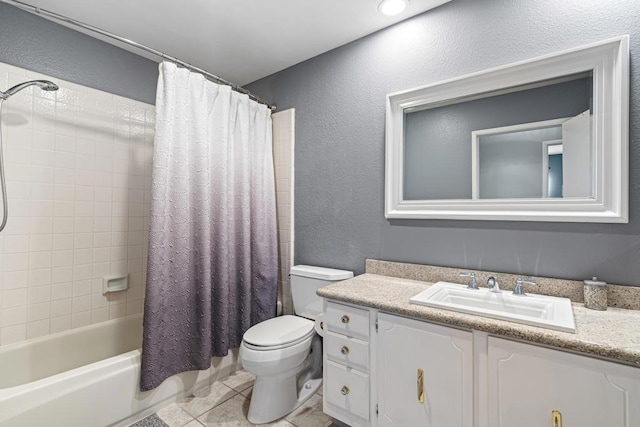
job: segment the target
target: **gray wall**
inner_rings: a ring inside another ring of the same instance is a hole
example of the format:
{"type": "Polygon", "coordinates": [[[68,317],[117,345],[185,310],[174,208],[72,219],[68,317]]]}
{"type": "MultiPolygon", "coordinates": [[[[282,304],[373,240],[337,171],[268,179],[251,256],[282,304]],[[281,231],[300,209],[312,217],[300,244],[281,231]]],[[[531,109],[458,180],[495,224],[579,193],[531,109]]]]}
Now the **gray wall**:
{"type": "Polygon", "coordinates": [[[129,52],[26,12],[4,3],[0,3],[0,62],[6,63],[51,76],[151,104],[155,104],[155,95],[158,73],[158,65],[154,62],[129,52]]]}
{"type": "Polygon", "coordinates": [[[473,131],[575,116],[589,109],[591,105],[592,89],[592,77],[580,79],[517,92],[470,101],[419,111],[405,115],[404,198],[408,200],[453,199],[472,198],[472,162],[471,135],[473,131]]]}
{"type": "Polygon", "coordinates": [[[372,258],[577,279],[597,276],[612,283],[640,285],[640,99],[640,72],[635,62],[640,55],[640,8],[637,0],[616,0],[609,2],[598,0],[454,0],[444,6],[312,59],[254,83],[249,88],[277,104],[280,109],[296,107],[296,211],[295,262],[330,266],[363,272],[365,258],[372,258]],[[631,105],[630,224],[585,224],[431,220],[385,220],[384,215],[384,127],[386,94],[537,56],[591,43],[622,34],[631,34],[631,105]]]}
{"type": "MultiPolygon", "coordinates": [[[[478,141],[478,177],[479,199],[506,198],[542,198],[543,168],[543,141],[557,140],[562,139],[562,126],[503,134],[481,136],[478,141]]],[[[585,150],[592,149],[588,141],[585,150]]],[[[590,164],[585,164],[584,168],[590,168],[590,164]]]]}
{"type": "Polygon", "coordinates": [[[540,198],[542,194],[542,145],[540,141],[531,140],[527,141],[519,141],[506,144],[481,144],[479,172],[479,198],[484,199],[509,198],[540,198]]]}

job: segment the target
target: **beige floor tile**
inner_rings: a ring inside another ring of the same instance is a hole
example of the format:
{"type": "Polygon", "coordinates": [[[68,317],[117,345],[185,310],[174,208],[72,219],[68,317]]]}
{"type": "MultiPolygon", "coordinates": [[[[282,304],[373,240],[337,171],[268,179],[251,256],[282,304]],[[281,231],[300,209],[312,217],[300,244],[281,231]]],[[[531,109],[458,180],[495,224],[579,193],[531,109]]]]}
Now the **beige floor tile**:
{"type": "Polygon", "coordinates": [[[255,376],[247,371],[241,370],[243,371],[238,371],[231,375],[230,377],[223,381],[223,384],[239,392],[243,391],[252,386],[255,380],[255,376]]]}
{"type": "Polygon", "coordinates": [[[323,402],[322,397],[316,394],[285,418],[286,420],[298,427],[326,427],[331,426],[333,421],[330,417],[323,413],[323,402]]]}
{"type": "Polygon", "coordinates": [[[218,405],[224,402],[234,396],[236,392],[218,381],[210,386],[204,388],[193,393],[193,395],[182,400],[177,404],[183,409],[191,415],[196,418],[218,405]]]}
{"type": "MultiPolygon", "coordinates": [[[[249,406],[249,400],[241,395],[236,396],[211,410],[199,417],[197,420],[207,427],[247,427],[255,425],[247,421],[247,417],[249,406]]],[[[260,426],[287,427],[295,427],[284,419],[268,424],[263,424],[260,426]]]]}
{"type": "Polygon", "coordinates": [[[251,398],[252,390],[253,390],[253,386],[250,387],[242,391],[240,394],[249,399],[251,398]]]}
{"type": "Polygon", "coordinates": [[[163,408],[159,410],[156,414],[163,421],[171,427],[180,427],[184,426],[195,418],[181,408],[177,403],[171,405],[163,408]]]}
{"type": "Polygon", "coordinates": [[[184,427],[203,427],[203,424],[202,424],[196,420],[193,420],[193,421],[185,425],[184,427]]]}

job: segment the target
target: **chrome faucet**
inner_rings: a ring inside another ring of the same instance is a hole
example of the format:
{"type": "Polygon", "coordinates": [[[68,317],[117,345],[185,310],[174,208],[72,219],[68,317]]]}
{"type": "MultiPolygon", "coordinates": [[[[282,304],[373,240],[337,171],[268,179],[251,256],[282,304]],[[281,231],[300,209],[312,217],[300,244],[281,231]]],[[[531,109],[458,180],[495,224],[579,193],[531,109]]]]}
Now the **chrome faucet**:
{"type": "Polygon", "coordinates": [[[495,293],[499,293],[501,292],[497,279],[493,276],[492,276],[488,278],[487,282],[487,286],[491,292],[495,293]]]}
{"type": "Polygon", "coordinates": [[[522,277],[518,277],[516,281],[516,285],[513,292],[513,295],[523,296],[527,296],[523,288],[523,284],[530,285],[536,285],[536,282],[523,280],[522,277]]]}
{"type": "Polygon", "coordinates": [[[468,284],[467,289],[472,289],[477,290],[479,289],[477,283],[476,279],[475,274],[474,272],[461,272],[460,275],[462,277],[470,277],[470,280],[468,284]]]}

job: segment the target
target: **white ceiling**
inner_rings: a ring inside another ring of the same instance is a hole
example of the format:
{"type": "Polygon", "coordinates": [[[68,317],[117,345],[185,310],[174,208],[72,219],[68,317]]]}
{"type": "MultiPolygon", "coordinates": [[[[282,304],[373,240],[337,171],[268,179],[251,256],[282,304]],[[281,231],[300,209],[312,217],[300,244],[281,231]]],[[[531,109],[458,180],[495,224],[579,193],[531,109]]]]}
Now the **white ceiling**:
{"type": "MultiPolygon", "coordinates": [[[[378,0],[145,0],[104,0],[100,1],[74,0],[24,0],[29,4],[67,16],[156,49],[241,85],[254,81],[440,5],[451,0],[411,0],[404,12],[394,18],[377,13],[378,0]]],[[[148,59],[160,60],[147,54],[148,59]]]]}

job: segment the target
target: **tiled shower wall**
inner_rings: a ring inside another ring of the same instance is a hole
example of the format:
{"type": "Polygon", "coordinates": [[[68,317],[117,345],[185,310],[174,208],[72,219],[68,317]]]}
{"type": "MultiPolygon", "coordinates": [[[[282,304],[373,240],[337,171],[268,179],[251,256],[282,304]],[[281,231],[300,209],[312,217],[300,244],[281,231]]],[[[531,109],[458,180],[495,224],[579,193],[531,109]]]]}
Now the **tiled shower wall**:
{"type": "Polygon", "coordinates": [[[155,107],[103,92],[29,72],[23,69],[0,63],[0,90],[24,81],[43,77],[60,85],[58,92],[45,92],[33,87],[23,91],[4,102],[2,120],[6,178],[9,197],[9,217],[6,229],[0,233],[0,346],[135,313],[142,312],[143,288],[145,281],[155,107]],[[106,275],[126,275],[129,279],[129,290],[102,296],[102,278],[106,275]]]}
{"type": "Polygon", "coordinates": [[[278,299],[282,304],[283,314],[293,314],[293,308],[289,276],[289,271],[293,264],[294,236],[293,230],[294,220],[293,210],[294,206],[294,169],[295,113],[294,108],[273,114],[273,144],[276,181],[278,226],[279,263],[278,299]]]}

